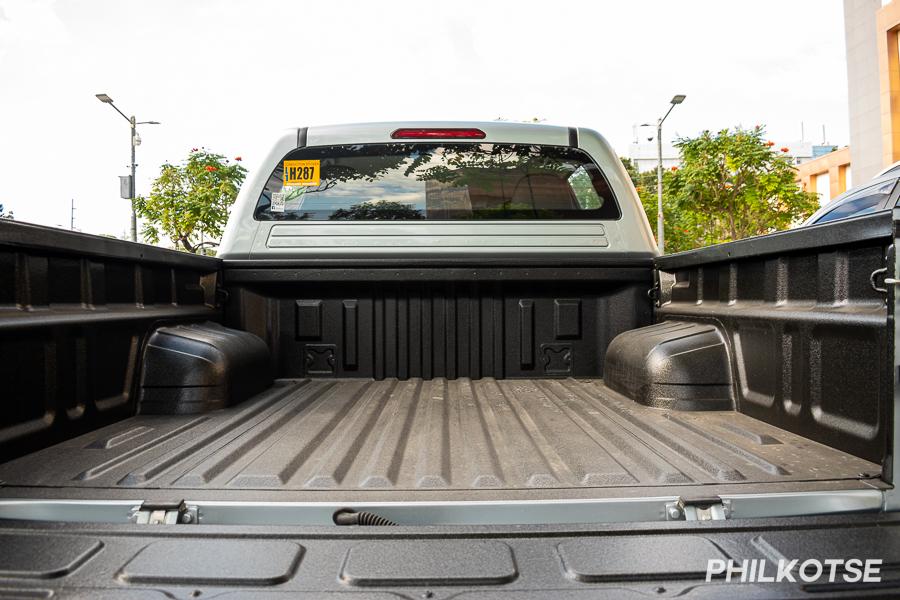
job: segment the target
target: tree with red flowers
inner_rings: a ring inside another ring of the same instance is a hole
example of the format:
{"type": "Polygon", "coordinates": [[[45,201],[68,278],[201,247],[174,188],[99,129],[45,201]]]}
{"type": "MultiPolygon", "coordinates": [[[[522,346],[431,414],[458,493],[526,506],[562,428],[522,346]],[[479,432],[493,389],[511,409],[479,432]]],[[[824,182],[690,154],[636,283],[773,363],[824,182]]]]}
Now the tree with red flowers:
{"type": "Polygon", "coordinates": [[[233,162],[221,155],[203,149],[193,148],[183,163],[176,165],[168,163],[162,165],[160,174],[153,183],[149,197],[136,197],[135,204],[137,215],[145,221],[142,231],[145,240],[157,244],[164,235],[178,248],[193,253],[209,253],[217,245],[227,222],[229,210],[235,200],[247,171],[240,165],[241,157],[236,157],[233,162]]]}
{"type": "Polygon", "coordinates": [[[752,129],[727,129],[714,133],[705,130],[698,137],[681,139],[675,142],[681,153],[683,165],[671,180],[671,192],[676,208],[689,214],[692,225],[695,247],[739,239],[786,229],[803,221],[819,207],[817,196],[802,190],[797,183],[796,171],[785,146],[777,151],[764,139],[764,128],[758,126],[752,129]]]}
{"type": "MultiPolygon", "coordinates": [[[[678,139],[676,143],[681,155],[681,167],[664,174],[664,216],[666,231],[666,251],[673,252],[765,234],[791,227],[801,222],[820,206],[816,195],[802,191],[796,182],[796,171],[789,156],[787,147],[776,149],[773,142],[765,140],[763,127],[758,126],[751,129],[727,129],[714,133],[704,130],[698,137],[678,139]]],[[[632,176],[652,226],[656,225],[656,176],[656,172],[632,176]]]]}

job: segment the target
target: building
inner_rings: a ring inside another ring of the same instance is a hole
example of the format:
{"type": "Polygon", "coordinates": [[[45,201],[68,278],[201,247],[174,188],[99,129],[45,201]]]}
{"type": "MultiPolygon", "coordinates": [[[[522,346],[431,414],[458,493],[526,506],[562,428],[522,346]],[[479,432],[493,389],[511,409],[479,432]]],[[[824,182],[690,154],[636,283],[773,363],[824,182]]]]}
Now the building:
{"type": "Polygon", "coordinates": [[[787,154],[792,160],[793,164],[800,165],[836,150],[836,147],[828,143],[817,144],[807,141],[797,141],[783,144],[776,142],[774,147],[779,148],[785,147],[788,148],[787,154]]]}
{"type": "Polygon", "coordinates": [[[845,39],[847,58],[848,102],[850,133],[850,146],[798,166],[798,176],[804,189],[818,193],[823,203],[852,187],[854,181],[861,184],[875,176],[881,169],[900,160],[900,52],[900,0],[844,0],[845,39]]]}
{"type": "MultiPolygon", "coordinates": [[[[629,147],[629,151],[628,155],[638,172],[642,173],[647,171],[656,170],[659,162],[658,157],[658,148],[654,137],[654,141],[649,143],[632,143],[629,147]]],[[[663,165],[664,169],[668,169],[674,166],[680,166],[680,152],[673,144],[663,142],[663,165]]]]}
{"type": "Polygon", "coordinates": [[[852,186],[852,176],[850,154],[850,147],[844,147],[798,166],[798,176],[802,188],[807,191],[819,194],[820,204],[825,204],[852,186]]]}
{"type": "MultiPolygon", "coordinates": [[[[818,157],[828,153],[835,149],[832,145],[821,145],[806,141],[797,141],[785,143],[775,142],[774,148],[788,148],[787,154],[795,165],[800,165],[813,160],[818,157]]],[[[656,143],[642,143],[634,142],[629,147],[628,155],[638,172],[656,171],[658,164],[658,149],[656,143]]],[[[665,170],[675,166],[681,166],[680,150],[670,143],[663,143],[663,166],[665,170]]]]}

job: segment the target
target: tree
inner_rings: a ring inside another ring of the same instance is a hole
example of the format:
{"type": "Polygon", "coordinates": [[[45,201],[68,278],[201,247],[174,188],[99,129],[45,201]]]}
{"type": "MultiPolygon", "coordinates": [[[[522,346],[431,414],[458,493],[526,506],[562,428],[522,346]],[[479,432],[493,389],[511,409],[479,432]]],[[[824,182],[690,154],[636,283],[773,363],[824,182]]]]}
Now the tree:
{"type": "Polygon", "coordinates": [[[11,212],[6,212],[3,204],[0,204],[0,219],[14,220],[14,214],[11,212]]]}
{"type": "Polygon", "coordinates": [[[338,209],[330,215],[329,220],[362,220],[366,221],[375,220],[420,220],[424,218],[419,211],[405,204],[392,201],[379,201],[354,205],[347,209],[338,209]]]}
{"type": "Polygon", "coordinates": [[[238,163],[242,160],[238,156],[233,164],[223,156],[206,150],[194,148],[180,166],[167,163],[162,165],[160,174],[153,183],[149,197],[139,197],[135,199],[135,208],[138,216],[147,221],[142,231],[145,238],[152,243],[157,243],[162,235],[167,236],[178,248],[194,253],[203,252],[208,248],[217,245],[227,222],[229,211],[246,176],[246,170],[238,163]]]}
{"type": "MultiPolygon", "coordinates": [[[[676,200],[671,193],[673,177],[678,172],[670,169],[663,172],[663,206],[666,247],[667,252],[676,252],[695,248],[701,245],[695,242],[695,236],[693,232],[693,224],[690,218],[690,212],[677,205],[676,200]]],[[[655,236],[657,227],[658,202],[657,189],[657,170],[638,172],[637,168],[629,158],[622,158],[623,163],[634,185],[655,236]]]]}
{"type": "Polygon", "coordinates": [[[723,130],[715,134],[707,131],[695,138],[678,140],[676,144],[682,153],[683,167],[673,174],[671,191],[677,206],[688,215],[696,245],[706,245],[774,232],[795,225],[813,213],[818,207],[817,195],[802,190],[796,182],[796,172],[787,155],[787,147],[774,151],[772,142],[764,140],[764,130],[758,126],[752,129],[723,130]]]}
{"type": "MultiPolygon", "coordinates": [[[[749,130],[738,128],[713,133],[705,131],[695,138],[681,138],[675,144],[681,152],[682,166],[665,171],[663,182],[664,195],[663,202],[666,251],[673,252],[769,233],[795,225],[813,213],[818,207],[817,195],[801,191],[797,183],[795,170],[786,154],[787,148],[773,150],[774,144],[765,140],[763,127],[758,126],[749,130]]],[[[657,209],[656,172],[652,171],[638,174],[632,165],[627,165],[652,226],[655,230],[657,209]]]]}

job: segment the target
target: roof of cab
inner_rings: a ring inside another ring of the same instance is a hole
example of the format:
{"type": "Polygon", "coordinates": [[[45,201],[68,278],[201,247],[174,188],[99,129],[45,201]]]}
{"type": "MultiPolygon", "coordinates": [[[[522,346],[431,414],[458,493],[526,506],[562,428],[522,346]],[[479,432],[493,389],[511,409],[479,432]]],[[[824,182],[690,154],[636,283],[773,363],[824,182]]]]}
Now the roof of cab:
{"type": "Polygon", "coordinates": [[[485,132],[485,138],[481,142],[529,143],[535,144],[570,145],[572,140],[570,136],[575,128],[544,124],[497,121],[482,122],[472,121],[400,121],[396,122],[383,122],[311,126],[306,129],[306,146],[369,143],[385,143],[394,141],[390,136],[396,129],[405,128],[476,128],[485,132]]]}

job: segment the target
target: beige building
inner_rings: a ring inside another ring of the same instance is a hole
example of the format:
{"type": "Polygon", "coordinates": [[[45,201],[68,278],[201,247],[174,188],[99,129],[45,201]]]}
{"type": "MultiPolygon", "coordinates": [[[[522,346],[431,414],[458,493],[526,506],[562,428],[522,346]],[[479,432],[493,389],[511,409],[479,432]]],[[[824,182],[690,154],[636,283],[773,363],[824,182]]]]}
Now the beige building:
{"type": "Polygon", "coordinates": [[[900,0],[844,0],[845,41],[847,57],[848,99],[850,134],[850,146],[798,166],[798,175],[804,188],[819,194],[823,204],[855,184],[864,183],[876,175],[881,169],[900,160],[900,42],[900,0]]]}
{"type": "Polygon", "coordinates": [[[820,203],[824,205],[832,199],[852,187],[852,177],[850,147],[843,148],[797,166],[798,177],[804,190],[819,194],[820,203]]]}

